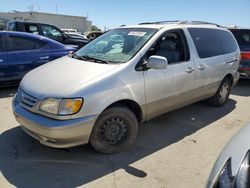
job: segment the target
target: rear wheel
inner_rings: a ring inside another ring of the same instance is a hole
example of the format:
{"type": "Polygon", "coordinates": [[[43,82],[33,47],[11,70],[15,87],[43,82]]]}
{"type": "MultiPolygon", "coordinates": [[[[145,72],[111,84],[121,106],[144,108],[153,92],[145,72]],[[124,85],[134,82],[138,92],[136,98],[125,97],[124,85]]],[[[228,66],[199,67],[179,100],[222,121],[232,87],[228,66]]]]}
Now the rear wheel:
{"type": "Polygon", "coordinates": [[[90,143],[95,150],[101,153],[115,153],[123,151],[131,147],[133,143],[136,138],[138,130],[138,122],[134,113],[124,106],[119,106],[117,107],[113,107],[109,108],[102,113],[97,120],[92,131],[90,139],[90,143]]]}
{"type": "Polygon", "coordinates": [[[230,93],[232,85],[231,81],[227,78],[225,78],[221,83],[219,88],[215,95],[211,98],[210,98],[209,102],[214,106],[220,107],[221,106],[225,105],[228,100],[230,93]]]}

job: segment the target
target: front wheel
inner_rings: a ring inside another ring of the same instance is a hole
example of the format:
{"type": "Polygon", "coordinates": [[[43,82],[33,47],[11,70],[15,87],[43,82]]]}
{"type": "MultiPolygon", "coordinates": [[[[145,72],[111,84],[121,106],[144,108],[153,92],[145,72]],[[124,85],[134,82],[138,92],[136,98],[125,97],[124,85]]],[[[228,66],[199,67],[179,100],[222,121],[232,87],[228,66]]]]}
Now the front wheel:
{"type": "Polygon", "coordinates": [[[230,93],[232,85],[231,81],[229,79],[225,78],[221,83],[219,88],[215,95],[211,98],[210,98],[209,102],[214,106],[219,107],[225,105],[228,100],[230,93]]]}
{"type": "Polygon", "coordinates": [[[90,142],[93,148],[98,152],[107,154],[111,153],[115,153],[123,151],[131,147],[133,143],[136,138],[138,130],[138,122],[136,117],[133,112],[130,111],[127,107],[119,106],[117,107],[113,107],[109,108],[102,113],[98,118],[95,124],[90,137],[90,142]]]}

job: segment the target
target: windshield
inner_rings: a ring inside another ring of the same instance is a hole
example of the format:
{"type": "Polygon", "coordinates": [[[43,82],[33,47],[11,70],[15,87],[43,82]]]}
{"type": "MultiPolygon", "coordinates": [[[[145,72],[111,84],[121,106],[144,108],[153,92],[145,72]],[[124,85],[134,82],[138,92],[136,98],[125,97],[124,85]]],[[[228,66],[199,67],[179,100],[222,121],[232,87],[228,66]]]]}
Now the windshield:
{"type": "Polygon", "coordinates": [[[83,57],[86,59],[96,59],[104,61],[110,63],[122,63],[126,62],[132,58],[156,32],[156,29],[142,28],[120,28],[116,29],[113,29],[97,38],[76,52],[77,57],[83,57]]]}

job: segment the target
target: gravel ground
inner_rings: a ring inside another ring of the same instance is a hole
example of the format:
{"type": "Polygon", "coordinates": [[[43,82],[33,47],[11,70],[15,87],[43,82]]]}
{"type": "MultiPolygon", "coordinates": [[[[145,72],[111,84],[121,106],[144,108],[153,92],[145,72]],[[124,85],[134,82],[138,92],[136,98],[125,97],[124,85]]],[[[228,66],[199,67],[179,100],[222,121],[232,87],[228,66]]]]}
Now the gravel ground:
{"type": "Polygon", "coordinates": [[[11,110],[11,99],[17,88],[0,88],[0,187],[37,187],[41,188],[60,187],[150,187],[168,187],[173,188],[178,187],[189,187],[193,188],[204,187],[213,165],[220,152],[231,137],[247,123],[250,122],[250,80],[241,80],[237,86],[233,89],[229,102],[222,108],[215,108],[208,105],[204,102],[200,102],[166,114],[141,125],[139,134],[134,147],[130,151],[112,155],[103,155],[97,153],[88,145],[67,149],[54,149],[41,145],[21,130],[18,124],[14,119],[11,110]]]}

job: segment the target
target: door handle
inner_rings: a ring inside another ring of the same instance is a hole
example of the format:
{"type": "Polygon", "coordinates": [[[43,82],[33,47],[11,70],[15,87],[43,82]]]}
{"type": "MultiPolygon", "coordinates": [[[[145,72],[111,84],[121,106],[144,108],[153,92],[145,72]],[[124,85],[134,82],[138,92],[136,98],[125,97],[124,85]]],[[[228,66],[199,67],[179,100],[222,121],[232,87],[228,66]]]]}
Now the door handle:
{"type": "Polygon", "coordinates": [[[194,68],[192,67],[188,67],[186,70],[187,73],[192,73],[194,70],[194,68]]]}
{"type": "Polygon", "coordinates": [[[197,69],[202,71],[203,70],[206,68],[203,64],[199,64],[197,68],[197,69]]]}
{"type": "Polygon", "coordinates": [[[239,59],[238,58],[234,58],[230,60],[225,63],[226,64],[231,64],[237,61],[239,61],[239,59]]]}
{"type": "Polygon", "coordinates": [[[40,60],[49,59],[49,56],[44,56],[39,58],[40,60]]]}
{"type": "Polygon", "coordinates": [[[3,59],[0,59],[0,63],[4,62],[3,61],[3,59]]]}

